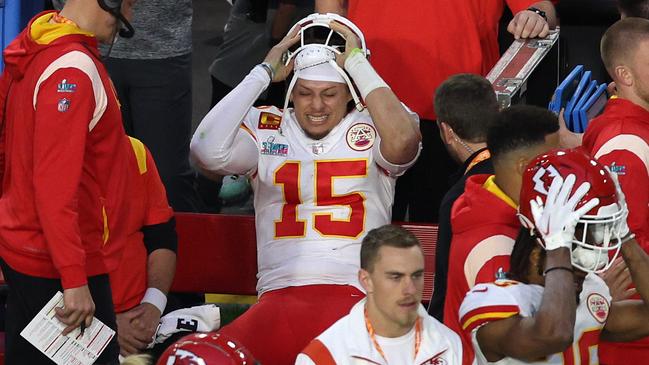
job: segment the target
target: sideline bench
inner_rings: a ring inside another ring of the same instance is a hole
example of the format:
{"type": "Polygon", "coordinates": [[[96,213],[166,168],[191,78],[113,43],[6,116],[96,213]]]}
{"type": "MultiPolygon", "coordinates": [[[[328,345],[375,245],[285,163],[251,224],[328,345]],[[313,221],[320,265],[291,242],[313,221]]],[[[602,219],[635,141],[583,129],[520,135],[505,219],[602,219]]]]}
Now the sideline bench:
{"type": "MultiPolygon", "coordinates": [[[[215,214],[175,213],[179,242],[176,274],[171,290],[178,292],[215,293],[241,295],[256,295],[256,274],[257,270],[256,243],[254,217],[215,214]]],[[[424,289],[423,299],[426,303],[432,294],[433,289],[435,248],[437,239],[437,225],[426,224],[396,223],[413,233],[421,242],[425,258],[424,289]]]]}

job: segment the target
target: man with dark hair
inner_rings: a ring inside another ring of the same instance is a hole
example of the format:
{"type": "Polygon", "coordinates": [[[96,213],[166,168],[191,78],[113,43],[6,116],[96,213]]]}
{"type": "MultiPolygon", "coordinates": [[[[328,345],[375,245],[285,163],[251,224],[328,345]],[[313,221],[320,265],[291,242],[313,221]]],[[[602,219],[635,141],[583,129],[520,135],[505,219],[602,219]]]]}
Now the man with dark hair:
{"type": "MultiPolygon", "coordinates": [[[[494,281],[498,272],[508,270],[509,257],[519,228],[519,223],[516,214],[522,175],[529,161],[539,154],[558,146],[558,121],[556,116],[548,110],[531,106],[514,106],[500,113],[489,130],[487,137],[487,142],[495,172],[494,175],[473,175],[466,182],[465,191],[453,206],[451,214],[451,222],[453,229],[447,285],[448,290],[444,307],[444,323],[456,332],[461,333],[458,310],[465,295],[475,284],[494,281]]],[[[470,341],[464,343],[466,365],[473,359],[470,341]]]]}
{"type": "MultiPolygon", "coordinates": [[[[2,189],[0,203],[0,264],[9,288],[6,316],[6,364],[52,364],[50,360],[19,335],[22,330],[57,292],[62,291],[64,306],[56,309],[55,318],[62,323],[63,335],[82,336],[85,326],[90,326],[94,316],[112,328],[116,328],[108,274],[118,263],[106,260],[104,249],[116,244],[111,235],[113,209],[124,201],[126,185],[124,135],[118,101],[98,52],[97,43],[112,43],[121,25],[127,25],[134,0],[112,1],[122,7],[111,7],[103,0],[69,0],[62,11],[41,13],[32,19],[26,29],[5,49],[4,59],[6,67],[1,80],[0,100],[4,103],[2,121],[2,189]]],[[[118,346],[115,336],[97,360],[98,364],[117,364],[118,346]]],[[[90,331],[86,331],[84,341],[89,341],[90,331]]]]}
{"type": "MultiPolygon", "coordinates": [[[[608,29],[602,38],[600,47],[602,59],[609,74],[615,83],[618,97],[609,100],[603,114],[591,121],[583,137],[583,146],[591,155],[601,163],[608,166],[619,178],[622,188],[628,199],[629,211],[628,223],[639,244],[645,251],[649,251],[649,75],[645,61],[649,58],[649,20],[638,18],[626,18],[617,22],[608,29]]],[[[624,364],[636,359],[649,357],[649,338],[632,344],[606,344],[601,347],[601,356],[604,363],[611,364],[624,364]]]]}
{"type": "Polygon", "coordinates": [[[398,226],[386,225],[369,231],[363,240],[361,248],[361,268],[358,273],[359,281],[367,293],[367,297],[355,305],[348,315],[338,321],[309,344],[297,358],[296,364],[303,365],[348,364],[359,358],[375,364],[459,364],[462,352],[461,343],[456,334],[428,315],[421,304],[423,287],[424,257],[420,244],[413,234],[398,226]]]}
{"type": "Polygon", "coordinates": [[[437,89],[434,100],[435,111],[438,117],[437,121],[440,131],[440,135],[449,153],[461,166],[455,176],[457,181],[445,195],[439,208],[439,227],[435,259],[434,292],[428,308],[428,313],[439,320],[443,320],[443,309],[446,292],[446,284],[448,268],[448,260],[452,234],[450,218],[452,205],[464,191],[466,179],[470,176],[477,174],[493,174],[493,167],[489,158],[490,154],[486,147],[487,132],[498,112],[498,103],[493,88],[487,79],[473,74],[459,74],[449,78],[437,89]]]}
{"type": "Polygon", "coordinates": [[[649,1],[645,0],[618,0],[618,9],[622,18],[631,17],[636,17],[648,19],[649,17],[649,1]]]}
{"type": "MultiPolygon", "coordinates": [[[[598,364],[597,347],[600,340],[629,341],[649,334],[649,258],[632,238],[626,224],[626,202],[614,176],[580,149],[553,151],[536,157],[525,170],[521,195],[520,215],[523,226],[511,254],[511,280],[502,279],[492,283],[476,285],[467,295],[460,309],[462,328],[473,344],[478,364],[496,363],[509,364],[598,364]],[[610,289],[597,274],[608,269],[620,251],[644,300],[611,301],[610,289]]],[[[634,363],[643,363],[644,358],[636,358],[634,363]]]]}

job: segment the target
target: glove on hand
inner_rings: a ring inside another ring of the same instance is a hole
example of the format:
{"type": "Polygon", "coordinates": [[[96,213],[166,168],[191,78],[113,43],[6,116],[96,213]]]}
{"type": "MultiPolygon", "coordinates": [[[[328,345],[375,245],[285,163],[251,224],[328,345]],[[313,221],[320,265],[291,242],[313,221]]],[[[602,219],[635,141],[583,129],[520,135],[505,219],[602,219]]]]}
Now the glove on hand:
{"type": "Polygon", "coordinates": [[[599,203],[599,199],[593,198],[577,210],[575,208],[582,198],[586,195],[590,188],[590,184],[587,182],[582,183],[572,196],[569,196],[576,179],[574,174],[570,174],[565,180],[560,176],[554,178],[549,189],[544,204],[542,198],[537,196],[535,200],[530,200],[531,210],[537,231],[539,232],[543,240],[547,252],[559,248],[564,247],[572,249],[572,240],[574,236],[576,226],[580,218],[599,203]]]}

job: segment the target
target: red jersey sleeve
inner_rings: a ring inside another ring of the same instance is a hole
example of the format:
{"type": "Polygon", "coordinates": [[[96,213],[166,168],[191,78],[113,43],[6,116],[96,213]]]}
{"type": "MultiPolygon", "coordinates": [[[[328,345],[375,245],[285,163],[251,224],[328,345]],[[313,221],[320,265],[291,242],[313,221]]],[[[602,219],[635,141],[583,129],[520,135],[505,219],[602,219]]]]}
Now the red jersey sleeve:
{"type": "Polygon", "coordinates": [[[34,174],[33,179],[36,209],[53,262],[61,277],[63,288],[70,288],[85,285],[87,281],[85,270],[85,252],[81,239],[78,218],[78,195],[86,146],[86,141],[95,107],[95,101],[92,82],[86,74],[77,68],[63,68],[56,71],[39,86],[35,99],[34,150],[33,156],[34,174]],[[59,90],[59,83],[76,84],[76,88],[72,93],[59,90]]]}

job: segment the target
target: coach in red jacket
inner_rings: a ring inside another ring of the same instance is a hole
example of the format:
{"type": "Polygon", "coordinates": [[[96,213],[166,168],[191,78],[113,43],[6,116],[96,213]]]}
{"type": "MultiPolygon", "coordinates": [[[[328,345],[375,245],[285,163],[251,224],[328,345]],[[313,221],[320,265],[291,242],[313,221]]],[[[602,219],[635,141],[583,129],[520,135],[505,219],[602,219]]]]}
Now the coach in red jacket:
{"type": "MultiPolygon", "coordinates": [[[[1,97],[4,102],[4,165],[0,203],[0,250],[3,271],[9,287],[6,321],[6,364],[50,364],[48,360],[20,336],[20,332],[57,291],[64,291],[64,307],[57,310],[56,316],[66,327],[64,334],[77,327],[90,324],[94,315],[112,328],[116,327],[107,272],[111,269],[104,263],[102,247],[110,243],[109,212],[121,199],[124,187],[124,133],[118,102],[97,50],[97,41],[111,43],[119,26],[120,9],[109,9],[103,1],[69,0],[61,13],[50,12],[37,15],[28,26],[4,51],[6,69],[3,75],[1,97]]],[[[117,360],[118,348],[114,338],[98,360],[98,364],[113,363],[117,360]]],[[[129,13],[132,0],[124,0],[121,10],[129,13]]]]}

